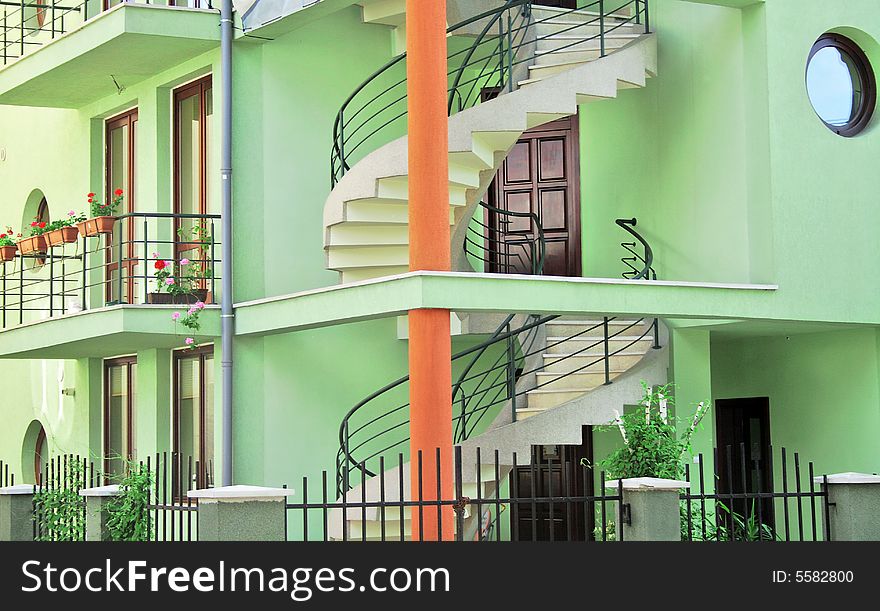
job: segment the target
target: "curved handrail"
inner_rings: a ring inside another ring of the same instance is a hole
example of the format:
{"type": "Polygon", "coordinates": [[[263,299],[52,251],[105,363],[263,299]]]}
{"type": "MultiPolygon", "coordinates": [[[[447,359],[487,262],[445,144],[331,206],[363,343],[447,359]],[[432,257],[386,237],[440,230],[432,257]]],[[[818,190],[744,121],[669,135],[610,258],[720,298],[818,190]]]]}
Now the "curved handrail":
{"type": "Polygon", "coordinates": [[[633,250],[635,244],[629,243],[620,243],[633,257],[625,257],[621,260],[633,271],[628,272],[624,272],[623,277],[629,279],[640,280],[638,279],[656,280],[657,276],[653,266],[654,256],[652,248],[645,238],[633,228],[637,225],[637,220],[635,217],[630,219],[616,219],[615,223],[634,237],[642,246],[644,250],[644,254],[640,255],[633,250]],[[643,266],[640,270],[629,262],[641,262],[643,266]]]}
{"type": "Polygon", "coordinates": [[[528,218],[535,229],[535,238],[526,237],[515,242],[504,239],[505,232],[481,221],[475,217],[472,220],[480,229],[469,226],[462,246],[465,254],[494,266],[492,271],[502,273],[519,273],[526,262],[520,254],[527,256],[532,275],[542,275],[546,256],[546,240],[543,226],[537,214],[533,212],[520,212],[501,209],[481,201],[478,206],[501,219],[500,223],[507,224],[511,222],[508,217],[519,218],[528,218]],[[510,262],[511,255],[510,246],[520,247],[524,253],[515,252],[517,261],[523,265],[513,267],[510,262]],[[481,244],[477,240],[481,240],[485,243],[481,244]]]}
{"type": "MultiPolygon", "coordinates": [[[[579,30],[584,34],[565,44],[554,44],[554,52],[563,51],[587,41],[600,41],[600,56],[606,56],[606,37],[625,25],[644,24],[646,34],[650,31],[648,16],[648,0],[595,0],[582,6],[535,20],[532,14],[533,4],[532,0],[506,0],[503,4],[480,13],[446,29],[449,36],[464,33],[465,28],[485,21],[467,48],[451,52],[447,58],[451,86],[448,90],[447,109],[450,116],[480,102],[480,93],[486,89],[514,91],[515,87],[514,68],[535,59],[538,41],[579,30]],[[536,25],[554,21],[566,27],[541,36],[534,35],[536,25]],[[579,11],[588,18],[570,25],[564,21],[566,17],[579,11]],[[621,12],[629,7],[634,7],[629,17],[621,12]]],[[[387,62],[357,86],[342,104],[334,121],[330,164],[332,188],[351,167],[353,154],[368,142],[407,115],[406,73],[391,73],[406,62],[405,52],[387,62]],[[355,101],[373,83],[379,83],[380,91],[356,106],[355,101]],[[351,126],[351,122],[359,118],[359,124],[351,126]]]]}

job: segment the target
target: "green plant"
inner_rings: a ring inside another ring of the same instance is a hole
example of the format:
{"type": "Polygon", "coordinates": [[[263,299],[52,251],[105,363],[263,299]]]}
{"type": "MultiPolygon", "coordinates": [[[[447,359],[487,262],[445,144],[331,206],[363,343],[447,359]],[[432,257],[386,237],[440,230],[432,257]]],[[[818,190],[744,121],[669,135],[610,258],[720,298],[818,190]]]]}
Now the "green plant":
{"type": "Polygon", "coordinates": [[[66,466],[63,472],[53,473],[37,491],[34,497],[34,518],[37,528],[37,541],[82,541],[85,537],[85,499],[78,494],[84,486],[86,479],[85,469],[82,463],[77,460],[71,460],[66,466]]]}
{"type": "Polygon", "coordinates": [[[49,231],[48,225],[50,225],[45,221],[41,221],[38,216],[33,219],[35,220],[30,223],[30,237],[33,237],[41,235],[49,231]]]}
{"type": "Polygon", "coordinates": [[[704,515],[701,509],[695,505],[689,505],[685,500],[681,504],[681,530],[682,540],[703,541],[774,541],[779,539],[772,527],[765,523],[759,524],[754,500],[753,498],[748,518],[732,510],[720,501],[715,501],[717,514],[707,507],[704,515]],[[688,514],[690,510],[690,538],[688,534],[688,514]]]}
{"type": "Polygon", "coordinates": [[[22,235],[20,233],[16,234],[11,227],[7,226],[5,232],[0,233],[0,247],[6,247],[15,245],[17,240],[21,239],[22,235]]]}
{"type": "Polygon", "coordinates": [[[613,478],[652,477],[678,479],[683,475],[683,457],[691,452],[691,437],[708,410],[707,402],[700,402],[685,431],[679,436],[675,418],[668,414],[674,406],[671,383],[651,389],[646,383],[642,382],[644,393],[640,403],[642,408],[623,415],[616,413],[614,424],[604,428],[609,429],[616,427],[623,438],[624,447],[613,452],[600,462],[600,466],[613,478]]]}
{"type": "Polygon", "coordinates": [[[119,494],[115,496],[108,502],[107,509],[108,514],[107,527],[111,541],[150,541],[153,533],[150,517],[150,509],[151,493],[155,480],[154,473],[143,464],[129,463],[126,474],[120,483],[119,494]]]}
{"type": "Polygon", "coordinates": [[[92,192],[87,195],[87,200],[90,205],[91,217],[110,216],[115,215],[116,210],[122,203],[124,199],[124,193],[122,189],[116,189],[113,194],[113,199],[106,204],[102,204],[96,194],[92,192]]]}

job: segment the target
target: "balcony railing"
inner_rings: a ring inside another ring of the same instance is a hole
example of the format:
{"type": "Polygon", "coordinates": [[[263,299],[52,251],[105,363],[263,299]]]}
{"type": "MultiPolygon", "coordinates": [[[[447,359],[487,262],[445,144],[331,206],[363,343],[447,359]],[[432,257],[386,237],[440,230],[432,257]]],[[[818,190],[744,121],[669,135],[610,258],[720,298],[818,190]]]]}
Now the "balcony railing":
{"type": "MultiPolygon", "coordinates": [[[[0,0],[0,65],[5,65],[18,59],[45,44],[79,27],[85,22],[121,3],[117,0],[0,0]]],[[[211,0],[125,0],[129,3],[163,6],[176,6],[192,8],[212,9],[211,0]]]]}
{"type": "Polygon", "coordinates": [[[189,304],[199,301],[209,304],[218,303],[221,276],[220,245],[216,238],[220,229],[220,215],[153,213],[132,213],[117,217],[112,234],[77,238],[76,242],[50,247],[43,252],[16,255],[15,259],[0,265],[0,282],[3,329],[94,308],[123,304],[189,304]]]}

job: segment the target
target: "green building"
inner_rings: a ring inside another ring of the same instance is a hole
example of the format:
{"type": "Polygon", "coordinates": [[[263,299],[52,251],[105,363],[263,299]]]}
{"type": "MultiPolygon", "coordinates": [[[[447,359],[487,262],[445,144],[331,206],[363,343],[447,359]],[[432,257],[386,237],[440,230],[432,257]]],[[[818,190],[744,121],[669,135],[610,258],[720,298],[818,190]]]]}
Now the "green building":
{"type": "Polygon", "coordinates": [[[410,271],[407,139],[407,104],[405,0],[246,1],[236,6],[231,74],[222,70],[219,11],[206,0],[166,4],[85,0],[24,1],[0,5],[0,225],[27,239],[33,226],[93,213],[87,195],[106,204],[123,192],[110,233],[74,236],[67,244],[21,246],[2,265],[0,458],[18,482],[35,483],[52,456],[88,456],[109,476],[123,472],[125,462],[170,455],[191,468],[182,491],[230,482],[274,486],[329,476],[331,493],[361,495],[361,484],[409,459],[408,311],[426,309],[450,311],[453,433],[469,474],[497,449],[505,478],[533,465],[596,463],[621,443],[616,431],[599,428],[639,403],[643,385],[674,384],[679,416],[688,417],[700,400],[712,406],[693,440],[697,455],[746,452],[715,485],[753,489],[780,477],[779,448],[798,453],[820,473],[880,470],[880,250],[874,229],[880,226],[880,136],[872,119],[880,55],[880,10],[874,0],[544,0],[447,0],[450,271],[410,271]],[[224,219],[221,132],[224,112],[232,119],[232,217],[224,219]],[[231,449],[224,439],[223,375],[231,375],[231,449]],[[220,303],[234,307],[233,345],[222,347],[220,303]],[[232,228],[231,260],[223,260],[222,228],[232,228]],[[220,93],[231,75],[231,105],[220,93]],[[232,278],[232,295],[223,295],[223,277],[232,278]]]}

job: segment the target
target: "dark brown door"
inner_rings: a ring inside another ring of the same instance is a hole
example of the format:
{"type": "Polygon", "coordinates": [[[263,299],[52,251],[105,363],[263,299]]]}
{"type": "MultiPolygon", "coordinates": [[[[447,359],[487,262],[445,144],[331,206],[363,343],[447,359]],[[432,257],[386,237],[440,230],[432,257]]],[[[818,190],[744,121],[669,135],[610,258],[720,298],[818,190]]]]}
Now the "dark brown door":
{"type": "MultiPolygon", "coordinates": [[[[122,189],[124,198],[121,208],[116,211],[120,215],[135,212],[136,139],[138,112],[136,108],[105,121],[105,185],[104,202],[109,204],[115,197],[114,192],[118,189],[122,189]]],[[[137,238],[135,220],[132,216],[115,224],[112,234],[107,238],[108,242],[105,256],[106,264],[105,298],[107,303],[134,303],[136,267],[137,262],[136,249],[137,238]]]]}
{"type": "Polygon", "coordinates": [[[592,436],[591,427],[583,427],[584,443],[580,446],[566,445],[534,446],[532,452],[532,465],[515,467],[512,473],[511,492],[517,499],[550,499],[566,498],[571,500],[554,502],[542,500],[533,503],[513,503],[511,509],[511,539],[521,541],[585,541],[593,538],[595,516],[591,506],[584,501],[584,497],[593,496],[593,472],[582,465],[582,459],[592,462],[592,436]]]}
{"type": "MultiPolygon", "coordinates": [[[[718,490],[719,494],[767,492],[772,492],[772,467],[769,414],[769,397],[716,400],[716,432],[719,471],[718,490]]],[[[747,519],[758,511],[757,503],[743,499],[724,501],[726,505],[731,506],[734,512],[747,519]]],[[[771,499],[765,499],[760,509],[762,522],[773,527],[773,504],[771,499]]]]}
{"type": "MultiPolygon", "coordinates": [[[[580,211],[577,120],[575,116],[556,121],[528,130],[513,147],[489,190],[489,204],[495,208],[516,213],[534,213],[543,228],[545,247],[543,274],[557,276],[581,276],[580,211]]],[[[539,250],[526,248],[520,244],[535,244],[538,239],[537,229],[532,219],[520,216],[515,217],[489,211],[486,221],[500,244],[490,256],[489,271],[497,273],[531,273],[533,266],[530,255],[519,254],[539,250]]]]}

